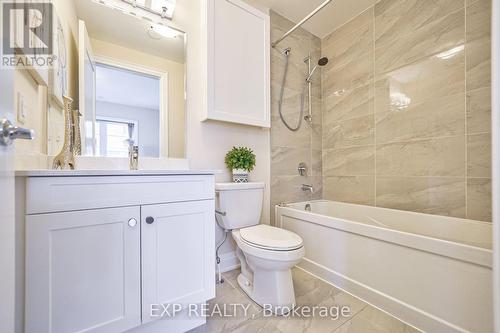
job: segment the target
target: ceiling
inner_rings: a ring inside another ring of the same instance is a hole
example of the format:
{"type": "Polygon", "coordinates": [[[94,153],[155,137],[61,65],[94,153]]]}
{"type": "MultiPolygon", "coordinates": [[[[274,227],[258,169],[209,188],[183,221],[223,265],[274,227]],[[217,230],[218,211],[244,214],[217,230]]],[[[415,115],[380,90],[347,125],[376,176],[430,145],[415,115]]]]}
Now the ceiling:
{"type": "MultiPolygon", "coordinates": [[[[303,25],[304,28],[318,37],[323,38],[342,25],[346,23],[351,19],[371,6],[375,4],[378,0],[334,0],[325,7],[311,19],[303,25]]],[[[309,14],[326,0],[252,0],[248,2],[256,3],[272,10],[296,23],[297,23],[309,14]]]]}
{"type": "Polygon", "coordinates": [[[99,101],[124,105],[150,109],[159,110],[160,97],[159,93],[160,89],[159,79],[134,72],[98,64],[96,71],[96,100],[99,101]]]}
{"type": "Polygon", "coordinates": [[[75,0],[78,18],[84,20],[90,37],[94,39],[100,40],[140,51],[148,50],[147,53],[181,63],[184,63],[184,52],[185,46],[183,34],[173,38],[152,39],[148,34],[148,29],[150,25],[146,20],[122,13],[120,10],[110,8],[90,0],[75,0]]]}

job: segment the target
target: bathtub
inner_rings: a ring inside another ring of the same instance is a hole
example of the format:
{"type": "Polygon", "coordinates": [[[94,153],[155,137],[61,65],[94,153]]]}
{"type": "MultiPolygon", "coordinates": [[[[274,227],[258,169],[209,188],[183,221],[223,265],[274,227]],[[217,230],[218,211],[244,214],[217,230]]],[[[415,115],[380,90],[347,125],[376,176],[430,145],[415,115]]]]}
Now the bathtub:
{"type": "Polygon", "coordinates": [[[493,331],[492,270],[492,224],[484,222],[329,201],[314,201],[275,207],[277,226],[298,233],[304,240],[306,254],[299,267],[331,283],[341,289],[426,332],[458,332],[489,333],[493,331]]]}

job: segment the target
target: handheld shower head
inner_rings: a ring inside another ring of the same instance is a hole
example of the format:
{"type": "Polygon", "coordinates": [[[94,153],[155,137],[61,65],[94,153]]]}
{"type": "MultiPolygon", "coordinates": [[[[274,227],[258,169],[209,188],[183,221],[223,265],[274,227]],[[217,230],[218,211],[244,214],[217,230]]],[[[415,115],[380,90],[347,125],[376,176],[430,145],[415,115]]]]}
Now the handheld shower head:
{"type": "Polygon", "coordinates": [[[307,78],[306,77],[306,82],[310,82],[312,77],[314,74],[318,66],[322,67],[328,64],[329,60],[327,57],[323,57],[319,59],[317,64],[312,70],[309,74],[307,78]]]}

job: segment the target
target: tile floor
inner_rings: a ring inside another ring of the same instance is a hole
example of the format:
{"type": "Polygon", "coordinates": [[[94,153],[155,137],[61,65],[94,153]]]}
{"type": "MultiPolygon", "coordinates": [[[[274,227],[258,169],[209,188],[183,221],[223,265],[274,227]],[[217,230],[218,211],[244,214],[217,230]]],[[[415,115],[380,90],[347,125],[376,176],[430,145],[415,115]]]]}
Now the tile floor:
{"type": "Polygon", "coordinates": [[[220,316],[209,317],[206,324],[191,331],[188,333],[224,333],[228,332],[245,333],[270,333],[274,332],[293,333],[324,333],[415,333],[419,331],[384,313],[356,298],[295,267],[293,275],[297,306],[314,306],[337,307],[348,306],[351,311],[350,316],[342,317],[335,319],[318,316],[308,318],[267,316],[259,306],[251,301],[239,287],[236,280],[239,270],[223,273],[225,283],[217,285],[217,297],[209,303],[211,309],[217,308],[222,310],[225,304],[228,313],[237,315],[224,318],[220,316]],[[249,308],[246,312],[242,307],[232,308],[231,304],[241,304],[249,308]]]}

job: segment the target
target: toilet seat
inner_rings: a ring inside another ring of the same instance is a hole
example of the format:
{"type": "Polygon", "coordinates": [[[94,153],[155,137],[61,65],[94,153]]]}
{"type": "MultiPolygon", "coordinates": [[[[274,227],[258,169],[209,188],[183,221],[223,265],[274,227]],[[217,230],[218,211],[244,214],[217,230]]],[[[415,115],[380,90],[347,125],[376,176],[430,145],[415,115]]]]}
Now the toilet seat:
{"type": "Polygon", "coordinates": [[[266,250],[275,251],[291,251],[299,249],[303,246],[303,241],[301,237],[290,231],[266,225],[261,224],[254,226],[240,229],[239,236],[242,241],[251,246],[266,250]]]}

